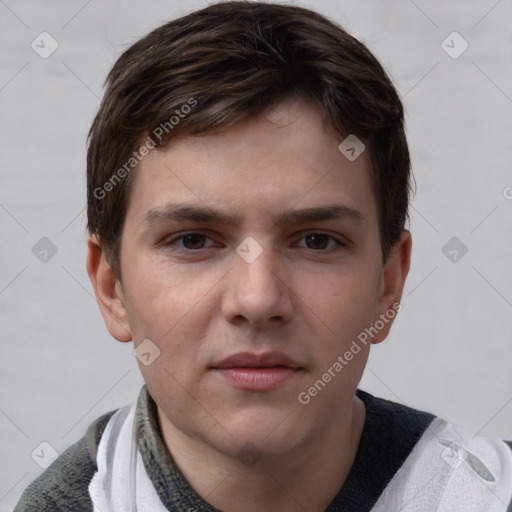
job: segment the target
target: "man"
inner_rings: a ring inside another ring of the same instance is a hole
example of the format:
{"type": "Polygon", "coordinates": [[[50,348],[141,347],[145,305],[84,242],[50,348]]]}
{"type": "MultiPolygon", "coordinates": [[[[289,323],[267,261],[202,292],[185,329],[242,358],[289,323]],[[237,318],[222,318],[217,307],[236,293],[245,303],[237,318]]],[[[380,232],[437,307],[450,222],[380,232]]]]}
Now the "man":
{"type": "Polygon", "coordinates": [[[25,492],[15,510],[75,510],[282,511],[509,510],[512,496],[512,451],[505,441],[470,436],[431,414],[379,399],[357,388],[372,344],[384,341],[397,314],[410,260],[411,238],[406,226],[411,165],[404,132],[402,104],[388,76],[366,47],[324,17],[303,8],[262,3],[230,2],[216,4],[161,26],[126,50],[109,73],[105,96],[91,129],[87,159],[89,240],[87,267],[109,333],[120,342],[133,342],[145,383],[136,404],[104,415],[90,426],[85,437],[66,451],[25,492]]]}

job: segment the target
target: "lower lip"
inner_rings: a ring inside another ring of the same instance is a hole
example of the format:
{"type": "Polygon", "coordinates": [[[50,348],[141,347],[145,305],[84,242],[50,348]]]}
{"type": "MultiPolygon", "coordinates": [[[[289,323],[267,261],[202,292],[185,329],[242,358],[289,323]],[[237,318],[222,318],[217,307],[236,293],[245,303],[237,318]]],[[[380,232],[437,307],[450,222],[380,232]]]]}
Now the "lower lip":
{"type": "Polygon", "coordinates": [[[270,367],[268,368],[233,368],[215,369],[216,372],[230,385],[238,389],[246,391],[267,391],[279,388],[284,385],[299,373],[299,369],[287,367],[270,367]]]}

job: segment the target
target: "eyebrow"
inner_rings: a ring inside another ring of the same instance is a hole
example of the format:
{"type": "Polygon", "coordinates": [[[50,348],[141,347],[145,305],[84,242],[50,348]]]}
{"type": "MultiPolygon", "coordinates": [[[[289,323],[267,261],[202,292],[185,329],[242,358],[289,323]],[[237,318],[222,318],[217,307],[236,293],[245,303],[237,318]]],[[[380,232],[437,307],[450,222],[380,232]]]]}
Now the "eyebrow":
{"type": "MultiPolygon", "coordinates": [[[[144,217],[143,224],[147,227],[157,224],[173,221],[193,221],[205,223],[216,223],[230,225],[235,225],[240,223],[240,216],[231,216],[224,213],[207,207],[183,204],[179,203],[168,203],[163,206],[154,208],[148,211],[144,217]]],[[[332,204],[322,206],[291,210],[280,213],[272,217],[272,221],[277,225],[290,224],[306,224],[308,223],[329,220],[344,219],[355,222],[359,224],[368,224],[367,218],[359,211],[345,205],[332,204]]]]}

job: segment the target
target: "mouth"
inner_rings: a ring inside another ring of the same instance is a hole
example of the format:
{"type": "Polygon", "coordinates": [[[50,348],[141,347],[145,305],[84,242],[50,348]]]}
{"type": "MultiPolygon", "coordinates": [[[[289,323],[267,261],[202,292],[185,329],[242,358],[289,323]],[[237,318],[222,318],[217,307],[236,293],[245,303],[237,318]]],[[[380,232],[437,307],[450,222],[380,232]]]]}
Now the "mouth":
{"type": "Polygon", "coordinates": [[[213,364],[211,368],[224,382],[233,387],[240,390],[257,392],[268,391],[282,387],[302,372],[303,368],[295,361],[283,353],[277,352],[269,352],[261,354],[254,354],[245,352],[232,355],[213,364]]]}

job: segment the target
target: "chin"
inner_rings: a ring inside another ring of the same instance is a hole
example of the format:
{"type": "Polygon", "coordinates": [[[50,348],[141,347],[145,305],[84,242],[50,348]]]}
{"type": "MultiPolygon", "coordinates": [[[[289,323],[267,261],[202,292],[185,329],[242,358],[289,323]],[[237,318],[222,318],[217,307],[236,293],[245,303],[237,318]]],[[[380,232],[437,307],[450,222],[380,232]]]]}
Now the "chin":
{"type": "Polygon", "coordinates": [[[245,414],[241,417],[225,422],[225,426],[230,435],[226,437],[228,445],[219,450],[229,456],[237,456],[245,450],[257,450],[261,455],[270,456],[279,456],[289,453],[310,438],[315,437],[315,432],[319,426],[315,421],[309,430],[307,421],[297,419],[297,414],[281,411],[273,414],[251,411],[255,414],[245,414]]]}

